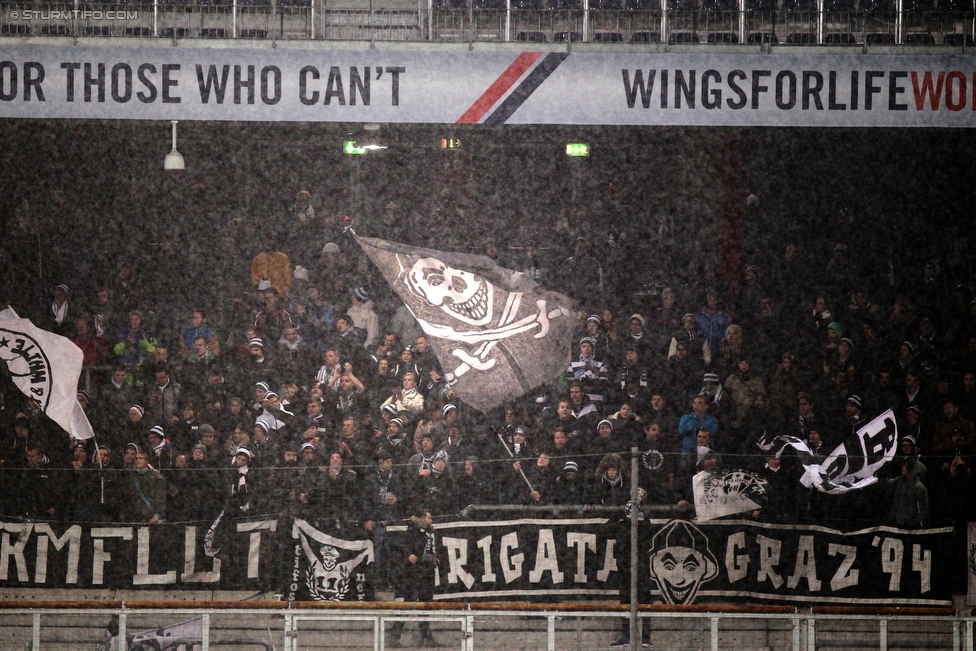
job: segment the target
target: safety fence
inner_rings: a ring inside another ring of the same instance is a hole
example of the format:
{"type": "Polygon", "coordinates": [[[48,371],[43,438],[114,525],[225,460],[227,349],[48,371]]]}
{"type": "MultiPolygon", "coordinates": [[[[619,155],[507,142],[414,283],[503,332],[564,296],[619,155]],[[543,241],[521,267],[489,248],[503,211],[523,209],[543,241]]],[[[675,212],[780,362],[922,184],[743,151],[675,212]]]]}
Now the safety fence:
{"type": "Polygon", "coordinates": [[[516,1],[445,4],[438,0],[365,1],[341,6],[324,0],[299,0],[295,2],[258,2],[250,0],[195,0],[183,2],[160,0],[151,3],[37,2],[0,2],[0,36],[122,37],[184,39],[244,39],[475,42],[552,42],[803,45],[938,45],[970,47],[976,34],[976,13],[972,2],[962,2],[942,11],[920,10],[900,2],[882,10],[858,10],[855,4],[839,8],[821,0],[801,10],[780,10],[742,0],[731,10],[667,9],[654,2],[608,8],[586,0],[549,6],[516,1]]]}
{"type": "MultiPolygon", "coordinates": [[[[419,622],[429,622],[436,638],[443,646],[468,651],[483,648],[521,648],[574,649],[604,648],[613,643],[630,614],[627,605],[563,603],[473,603],[463,604],[375,602],[353,604],[219,601],[194,602],[170,601],[0,601],[0,625],[4,632],[4,649],[73,649],[148,651],[206,651],[210,649],[254,649],[296,651],[300,649],[368,648],[381,651],[387,647],[393,622],[406,622],[404,642],[408,646],[419,622]]],[[[729,604],[700,604],[681,606],[646,604],[639,607],[638,618],[654,647],[677,649],[767,648],[773,650],[814,651],[818,648],[934,648],[973,651],[973,613],[961,615],[951,608],[869,608],[822,606],[799,610],[790,606],[756,606],[729,604]]]]}

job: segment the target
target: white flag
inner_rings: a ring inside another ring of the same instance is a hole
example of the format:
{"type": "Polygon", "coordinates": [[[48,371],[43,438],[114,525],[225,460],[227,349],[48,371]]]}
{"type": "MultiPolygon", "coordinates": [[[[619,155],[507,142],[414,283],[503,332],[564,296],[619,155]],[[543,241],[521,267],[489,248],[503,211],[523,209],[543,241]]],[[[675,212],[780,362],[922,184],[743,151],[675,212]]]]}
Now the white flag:
{"type": "Polygon", "coordinates": [[[714,472],[702,471],[693,476],[693,487],[695,503],[696,521],[702,522],[725,516],[762,509],[766,497],[767,481],[759,475],[745,470],[731,470],[714,472]]]}
{"type": "Polygon", "coordinates": [[[78,385],[83,363],[83,352],[68,339],[37,327],[28,319],[19,318],[10,307],[0,312],[0,357],[6,364],[14,384],[27,396],[35,400],[45,414],[76,439],[92,439],[94,434],[90,424],[77,398],[78,385]]]}

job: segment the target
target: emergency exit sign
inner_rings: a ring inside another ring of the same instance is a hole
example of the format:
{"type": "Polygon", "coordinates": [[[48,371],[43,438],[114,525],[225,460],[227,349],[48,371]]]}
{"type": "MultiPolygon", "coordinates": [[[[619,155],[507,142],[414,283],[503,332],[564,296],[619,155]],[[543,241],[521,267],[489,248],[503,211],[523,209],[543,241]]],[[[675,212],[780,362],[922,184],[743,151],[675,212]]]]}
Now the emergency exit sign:
{"type": "Polygon", "coordinates": [[[566,145],[566,156],[581,157],[589,156],[590,152],[590,147],[588,144],[580,143],[571,143],[566,145]]]}
{"type": "Polygon", "coordinates": [[[355,141],[343,141],[343,150],[344,154],[367,154],[367,149],[363,147],[358,147],[355,141]]]}

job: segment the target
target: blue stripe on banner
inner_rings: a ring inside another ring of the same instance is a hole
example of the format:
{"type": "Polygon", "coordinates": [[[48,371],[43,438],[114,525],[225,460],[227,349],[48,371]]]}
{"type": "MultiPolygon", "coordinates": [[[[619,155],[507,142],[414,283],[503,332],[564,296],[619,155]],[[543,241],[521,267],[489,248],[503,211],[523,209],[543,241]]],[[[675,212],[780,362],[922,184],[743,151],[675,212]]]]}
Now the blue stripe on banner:
{"type": "Polygon", "coordinates": [[[528,75],[502,103],[499,107],[484,120],[483,124],[504,124],[512,115],[569,55],[569,53],[549,53],[528,75]]]}

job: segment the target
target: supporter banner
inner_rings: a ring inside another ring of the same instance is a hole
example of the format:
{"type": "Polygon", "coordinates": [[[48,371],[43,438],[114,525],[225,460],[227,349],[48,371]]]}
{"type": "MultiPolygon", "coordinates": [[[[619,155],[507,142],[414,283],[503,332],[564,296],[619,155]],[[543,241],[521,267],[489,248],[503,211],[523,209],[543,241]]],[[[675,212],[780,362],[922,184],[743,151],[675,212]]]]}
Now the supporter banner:
{"type": "Polygon", "coordinates": [[[287,595],[288,601],[363,601],[372,598],[371,572],[367,573],[374,560],[374,549],[372,540],[354,539],[348,534],[338,537],[320,531],[304,520],[299,519],[294,522],[291,535],[295,540],[294,555],[291,578],[287,595]]]}
{"type": "Polygon", "coordinates": [[[466,403],[481,411],[486,411],[552,380],[568,367],[570,340],[577,320],[569,298],[559,293],[542,290],[530,277],[499,266],[485,256],[435,251],[369,238],[356,237],[357,241],[419,322],[445,372],[445,378],[466,403]]]}
{"type": "MultiPolygon", "coordinates": [[[[0,522],[0,588],[233,590],[282,591],[288,600],[372,600],[373,546],[363,532],[326,532],[302,520],[236,520],[218,559],[206,556],[203,550],[205,527],[179,524],[99,526],[17,522],[0,522]]],[[[737,520],[717,520],[699,524],[680,520],[651,520],[640,524],[638,574],[642,601],[680,604],[747,599],[757,602],[916,605],[948,605],[952,572],[967,571],[951,565],[952,528],[906,531],[882,526],[846,534],[816,526],[773,525],[737,520]]],[[[617,599],[621,582],[629,580],[629,525],[600,518],[451,521],[435,525],[440,567],[434,591],[435,600],[505,599],[550,601],[557,597],[617,599]]],[[[392,546],[406,526],[388,527],[392,546]]]]}
{"type": "MultiPolygon", "coordinates": [[[[880,526],[847,534],[817,526],[775,525],[736,520],[719,520],[701,524],[678,520],[652,520],[640,523],[639,580],[642,602],[681,604],[748,599],[756,602],[914,605],[949,605],[950,599],[949,573],[963,569],[950,567],[948,550],[952,541],[952,528],[907,531],[880,526]]],[[[601,518],[551,520],[465,521],[437,524],[440,570],[433,597],[438,600],[514,599],[547,601],[557,597],[617,599],[621,582],[629,582],[629,523],[615,524],[601,518]]]]}
{"type": "Polygon", "coordinates": [[[264,590],[285,593],[290,600],[332,601],[373,599],[371,568],[373,561],[373,544],[360,527],[325,533],[303,520],[279,519],[225,520],[219,553],[214,558],[206,552],[207,526],[163,523],[153,526],[123,525],[95,526],[76,524],[0,522],[0,588],[139,588],[189,590],[264,590]]]}
{"type": "Polygon", "coordinates": [[[0,522],[0,588],[104,588],[121,589],[138,588],[192,590],[258,590],[278,586],[280,573],[276,567],[278,520],[248,520],[231,522],[220,557],[213,559],[204,553],[204,537],[208,527],[161,523],[154,526],[126,525],[97,526],[76,524],[0,522]]]}
{"type": "Polygon", "coordinates": [[[106,48],[71,45],[7,45],[0,57],[0,118],[52,118],[497,124],[976,127],[976,56],[906,54],[902,55],[822,54],[811,51],[763,54],[691,53],[621,53],[383,49],[335,50],[279,42],[274,49],[196,47],[184,41],[179,48],[165,42],[106,48]]]}

